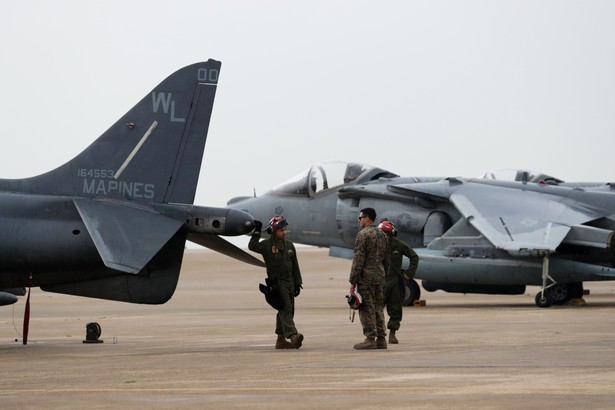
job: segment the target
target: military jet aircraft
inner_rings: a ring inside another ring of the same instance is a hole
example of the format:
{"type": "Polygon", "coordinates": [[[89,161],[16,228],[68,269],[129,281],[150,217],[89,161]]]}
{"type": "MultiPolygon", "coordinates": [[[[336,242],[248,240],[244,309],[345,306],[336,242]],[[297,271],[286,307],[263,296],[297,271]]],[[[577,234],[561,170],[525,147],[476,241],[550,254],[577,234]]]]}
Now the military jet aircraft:
{"type": "Polygon", "coordinates": [[[0,305],[16,302],[15,289],[38,285],[45,291],[143,304],[162,304],[173,295],[178,280],[186,239],[249,263],[262,266],[262,262],[221,238],[219,235],[241,235],[253,230],[253,217],[235,209],[198,206],[193,205],[221,64],[217,61],[210,60],[182,68],[164,80],[80,154],[65,164],[43,175],[22,179],[0,179],[0,290],[0,305]]]}
{"type": "MultiPolygon", "coordinates": [[[[257,219],[268,220],[273,214],[284,214],[290,222],[288,238],[298,243],[330,248],[330,256],[352,258],[355,237],[359,228],[357,220],[360,208],[375,207],[379,217],[391,220],[398,229],[398,237],[413,247],[420,257],[416,278],[422,279],[423,288],[429,291],[442,290],[449,292],[497,294],[524,294],[527,285],[541,286],[535,302],[541,307],[564,303],[583,294],[583,281],[615,280],[613,234],[615,228],[615,194],[610,185],[602,183],[566,183],[549,175],[520,171],[509,173],[513,177],[502,180],[497,173],[487,173],[481,178],[401,177],[387,170],[363,164],[338,162],[317,164],[259,197],[240,197],[229,200],[228,206],[250,213],[257,219]]],[[[420,297],[420,288],[414,280],[406,281],[405,303],[409,304],[420,297]]]]}

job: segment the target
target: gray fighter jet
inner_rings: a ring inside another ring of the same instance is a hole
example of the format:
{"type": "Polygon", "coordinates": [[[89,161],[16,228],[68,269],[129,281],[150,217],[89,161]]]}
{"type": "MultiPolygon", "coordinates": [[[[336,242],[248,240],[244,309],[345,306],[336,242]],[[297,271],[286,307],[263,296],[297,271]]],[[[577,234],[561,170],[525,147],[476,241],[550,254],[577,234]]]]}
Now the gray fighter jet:
{"type": "Polygon", "coordinates": [[[79,155],[65,164],[47,173],[32,178],[0,180],[0,290],[0,305],[15,303],[17,291],[29,286],[39,286],[46,291],[143,304],[162,304],[173,295],[178,280],[186,239],[247,262],[262,266],[262,262],[224,240],[217,235],[241,235],[253,230],[253,217],[235,209],[197,206],[193,205],[221,64],[217,61],[210,60],[182,68],[163,81],[79,155]]]}
{"type": "MultiPolygon", "coordinates": [[[[227,205],[252,214],[256,219],[267,221],[275,214],[284,214],[290,223],[287,238],[299,243],[330,248],[330,256],[353,258],[354,239],[359,229],[358,215],[361,208],[375,207],[379,219],[388,218],[398,227],[398,237],[413,247],[420,257],[416,279],[422,279],[423,288],[429,291],[441,290],[460,293],[523,294],[527,285],[541,286],[536,298],[536,304],[541,307],[564,303],[583,294],[583,281],[615,280],[613,244],[613,232],[615,228],[615,192],[608,183],[566,183],[548,175],[519,171],[512,172],[510,178],[502,179],[492,172],[480,178],[401,177],[389,171],[364,164],[340,163],[317,164],[259,197],[242,197],[231,199],[227,205]]],[[[409,304],[420,297],[420,288],[414,280],[406,281],[405,303],[409,304]]]]}

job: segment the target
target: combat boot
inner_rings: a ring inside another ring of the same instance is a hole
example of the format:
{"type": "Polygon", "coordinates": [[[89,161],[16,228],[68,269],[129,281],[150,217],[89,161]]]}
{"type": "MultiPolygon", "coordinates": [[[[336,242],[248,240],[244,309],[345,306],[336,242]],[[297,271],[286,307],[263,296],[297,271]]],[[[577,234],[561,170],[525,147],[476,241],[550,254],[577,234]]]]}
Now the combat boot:
{"type": "Polygon", "coordinates": [[[275,349],[291,349],[293,348],[292,344],[285,339],[283,335],[279,335],[278,334],[276,343],[275,345],[275,349]]]}
{"type": "Polygon", "coordinates": [[[387,344],[385,336],[379,336],[376,341],[377,349],[387,349],[387,344]]]}
{"type": "Polygon", "coordinates": [[[367,349],[376,349],[377,345],[376,341],[374,337],[366,337],[364,341],[360,343],[354,345],[354,349],[360,350],[367,349]]]}
{"type": "Polygon", "coordinates": [[[392,344],[397,344],[399,343],[397,338],[396,337],[396,330],[394,329],[390,329],[389,336],[389,343],[392,344]]]}
{"type": "Polygon", "coordinates": [[[302,346],[302,342],[304,338],[304,336],[300,333],[298,333],[291,336],[290,339],[291,348],[298,349],[302,346]]]}

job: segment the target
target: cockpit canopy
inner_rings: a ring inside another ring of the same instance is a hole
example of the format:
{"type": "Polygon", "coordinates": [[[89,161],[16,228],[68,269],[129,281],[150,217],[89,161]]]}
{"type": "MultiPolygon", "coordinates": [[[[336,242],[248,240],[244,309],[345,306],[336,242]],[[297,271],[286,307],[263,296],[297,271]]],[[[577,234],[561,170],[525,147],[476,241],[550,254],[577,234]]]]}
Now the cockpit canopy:
{"type": "Polygon", "coordinates": [[[383,177],[389,178],[399,176],[388,171],[367,164],[336,161],[330,162],[318,163],[305,170],[294,177],[279,185],[274,187],[272,191],[278,194],[283,194],[305,196],[313,195],[329,189],[353,182],[356,183],[361,183],[377,179],[383,177]]]}
{"type": "Polygon", "coordinates": [[[543,173],[533,171],[520,169],[501,169],[497,170],[489,171],[480,176],[481,179],[489,179],[505,181],[512,181],[534,183],[543,182],[551,184],[556,184],[563,183],[564,181],[543,173]]]}

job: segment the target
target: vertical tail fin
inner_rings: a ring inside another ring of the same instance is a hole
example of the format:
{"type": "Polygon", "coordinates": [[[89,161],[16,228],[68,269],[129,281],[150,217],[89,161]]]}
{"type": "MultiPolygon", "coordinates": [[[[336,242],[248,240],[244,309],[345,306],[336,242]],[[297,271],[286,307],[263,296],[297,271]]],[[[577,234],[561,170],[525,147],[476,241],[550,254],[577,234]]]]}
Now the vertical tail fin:
{"type": "Polygon", "coordinates": [[[213,59],[182,68],[165,79],[78,156],[56,169],[36,177],[14,180],[0,180],[0,189],[27,193],[95,197],[105,196],[158,202],[193,203],[201,165],[221,64],[213,59]]]}

